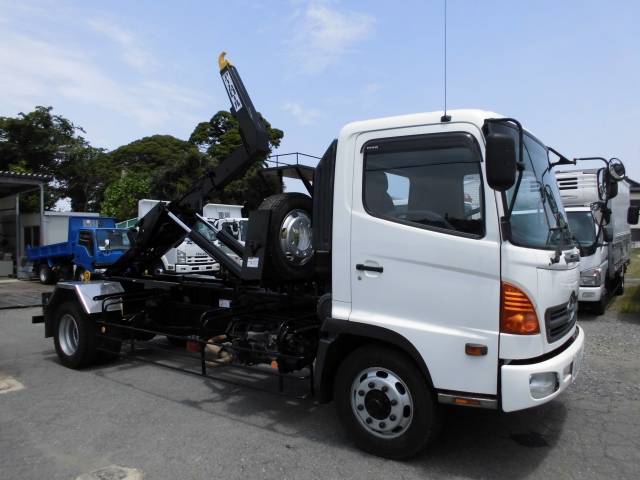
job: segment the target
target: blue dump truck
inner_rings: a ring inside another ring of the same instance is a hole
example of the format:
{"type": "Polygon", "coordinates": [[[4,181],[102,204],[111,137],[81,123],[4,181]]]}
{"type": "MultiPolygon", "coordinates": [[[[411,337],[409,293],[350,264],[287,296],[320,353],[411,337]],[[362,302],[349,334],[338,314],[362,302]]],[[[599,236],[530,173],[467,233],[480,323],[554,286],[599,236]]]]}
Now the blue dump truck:
{"type": "Polygon", "coordinates": [[[110,217],[73,216],[68,218],[68,226],[67,241],[36,247],[27,246],[27,258],[33,265],[33,270],[43,284],[50,284],[60,280],[82,279],[86,275],[93,276],[102,272],[108,266],[115,262],[130,246],[126,230],[116,228],[115,219],[110,217]]]}

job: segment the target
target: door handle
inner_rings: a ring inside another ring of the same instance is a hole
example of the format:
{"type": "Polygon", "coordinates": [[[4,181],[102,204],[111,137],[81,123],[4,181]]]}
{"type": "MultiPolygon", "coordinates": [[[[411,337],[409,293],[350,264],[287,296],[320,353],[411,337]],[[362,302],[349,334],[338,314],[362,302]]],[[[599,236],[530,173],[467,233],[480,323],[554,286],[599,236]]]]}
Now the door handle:
{"type": "Polygon", "coordinates": [[[371,266],[363,264],[356,264],[356,270],[361,271],[370,271],[379,273],[383,273],[383,267],[381,266],[371,266]]]}

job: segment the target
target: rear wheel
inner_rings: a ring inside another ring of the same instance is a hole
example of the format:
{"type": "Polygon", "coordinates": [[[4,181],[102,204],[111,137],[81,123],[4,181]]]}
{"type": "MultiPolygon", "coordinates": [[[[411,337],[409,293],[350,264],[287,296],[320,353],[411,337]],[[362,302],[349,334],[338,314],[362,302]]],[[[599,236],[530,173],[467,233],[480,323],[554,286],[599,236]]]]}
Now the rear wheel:
{"type": "Polygon", "coordinates": [[[38,273],[39,279],[41,283],[46,285],[54,283],[54,274],[52,270],[48,264],[44,263],[39,266],[38,273]]]}
{"type": "Polygon", "coordinates": [[[620,296],[624,295],[625,285],[625,277],[623,273],[621,276],[620,274],[618,285],[616,291],[616,295],[620,296]]]}
{"type": "Polygon", "coordinates": [[[281,279],[302,280],[309,278],[313,272],[313,249],[311,231],[311,221],[312,201],[309,196],[299,193],[285,193],[271,196],[263,201],[258,209],[271,211],[271,219],[269,227],[269,240],[270,246],[267,259],[273,272],[281,279]]]}
{"type": "Polygon", "coordinates": [[[395,350],[385,347],[370,345],[361,348],[350,354],[339,368],[334,387],[334,395],[339,416],[348,433],[359,448],[375,455],[393,459],[399,459],[414,456],[424,449],[438,434],[441,423],[441,417],[438,404],[433,391],[427,384],[427,380],[411,359],[395,350]]]}
{"type": "Polygon", "coordinates": [[[78,265],[77,264],[74,275],[76,281],[83,281],[84,279],[84,272],[85,272],[84,268],[83,268],[78,265]]]}
{"type": "Polygon", "coordinates": [[[96,325],[80,308],[76,302],[70,301],[64,303],[57,309],[54,319],[54,343],[56,352],[62,364],[70,368],[77,369],[90,365],[95,361],[97,354],[97,330],[96,325]]]}

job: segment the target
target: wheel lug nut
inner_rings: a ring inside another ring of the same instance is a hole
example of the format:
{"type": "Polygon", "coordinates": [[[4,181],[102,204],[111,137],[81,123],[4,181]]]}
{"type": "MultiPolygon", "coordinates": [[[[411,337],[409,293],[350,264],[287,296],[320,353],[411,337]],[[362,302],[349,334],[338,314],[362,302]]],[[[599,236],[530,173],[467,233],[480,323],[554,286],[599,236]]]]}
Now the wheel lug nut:
{"type": "Polygon", "coordinates": [[[388,391],[388,387],[386,386],[384,386],[381,388],[382,392],[386,392],[388,391]]]}
{"type": "Polygon", "coordinates": [[[380,428],[384,428],[386,427],[386,423],[384,422],[380,422],[379,425],[380,428]]]}
{"type": "Polygon", "coordinates": [[[364,396],[365,392],[363,390],[359,390],[358,393],[359,396],[364,396]]]}
{"type": "Polygon", "coordinates": [[[396,406],[397,404],[397,400],[393,399],[392,401],[391,399],[391,404],[392,406],[396,406]]]}
{"type": "Polygon", "coordinates": [[[391,421],[395,421],[396,420],[396,416],[392,414],[392,416],[391,414],[389,418],[391,421]]]}
{"type": "Polygon", "coordinates": [[[372,422],[372,419],[369,417],[366,418],[366,423],[369,424],[373,423],[372,422]]]}
{"type": "Polygon", "coordinates": [[[364,408],[365,407],[361,404],[357,406],[357,409],[360,411],[362,411],[364,408]]]}
{"type": "Polygon", "coordinates": [[[369,382],[368,385],[369,388],[372,389],[375,387],[375,383],[373,382],[369,382]]]}

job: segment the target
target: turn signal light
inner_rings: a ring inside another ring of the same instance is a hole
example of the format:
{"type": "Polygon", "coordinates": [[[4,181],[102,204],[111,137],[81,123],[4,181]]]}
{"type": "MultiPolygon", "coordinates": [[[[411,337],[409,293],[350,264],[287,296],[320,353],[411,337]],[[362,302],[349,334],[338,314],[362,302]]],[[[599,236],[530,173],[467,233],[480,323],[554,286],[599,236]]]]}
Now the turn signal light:
{"type": "Polygon", "coordinates": [[[505,333],[525,335],[536,334],[540,332],[539,324],[534,306],[526,294],[521,290],[513,285],[503,282],[501,286],[501,304],[500,327],[501,333],[505,333]]]}

